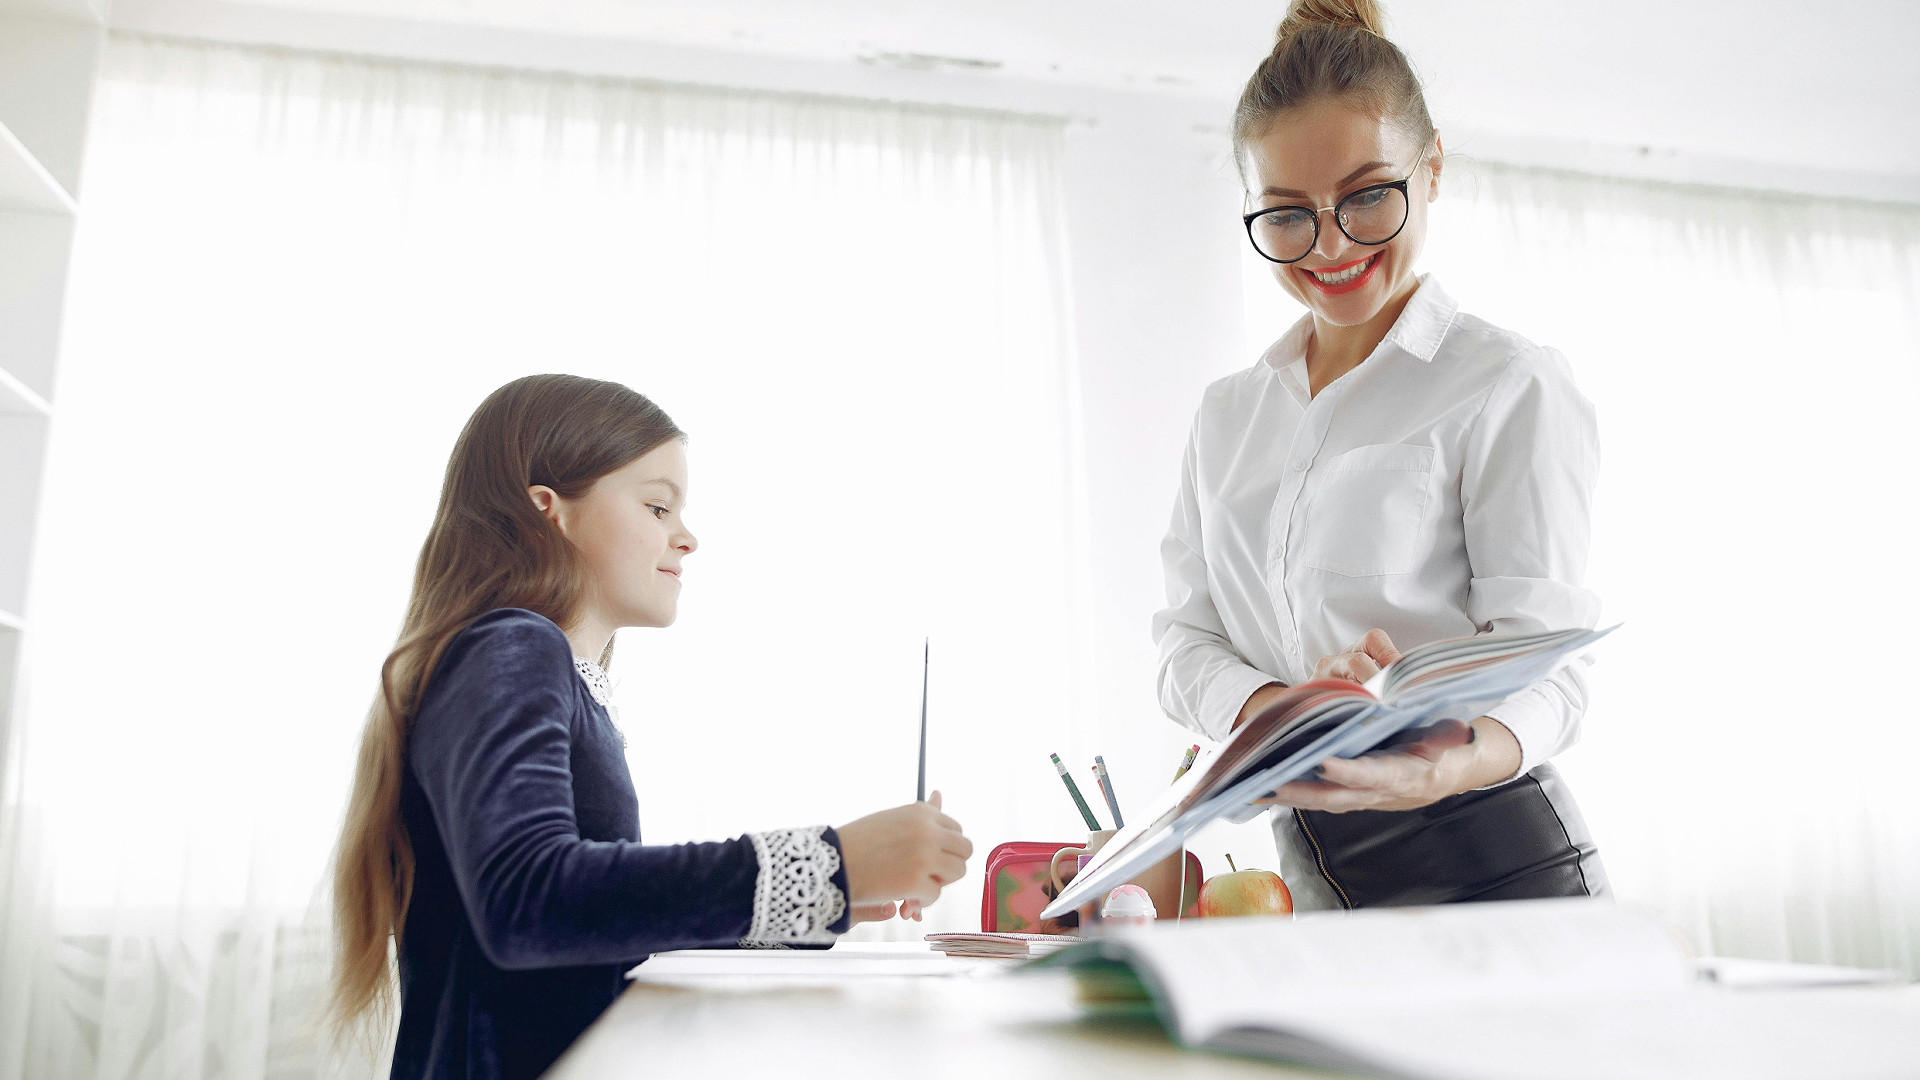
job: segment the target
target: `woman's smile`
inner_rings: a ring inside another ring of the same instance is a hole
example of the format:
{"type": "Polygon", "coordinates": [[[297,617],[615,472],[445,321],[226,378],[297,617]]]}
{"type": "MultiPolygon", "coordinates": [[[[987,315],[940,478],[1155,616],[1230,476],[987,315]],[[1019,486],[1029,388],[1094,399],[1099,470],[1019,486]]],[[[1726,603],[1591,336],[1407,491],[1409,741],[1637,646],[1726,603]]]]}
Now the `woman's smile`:
{"type": "Polygon", "coordinates": [[[1321,292],[1328,295],[1337,295],[1354,291],[1366,285],[1372,278],[1385,252],[1379,250],[1373,254],[1340,266],[1323,269],[1298,268],[1300,275],[1321,292]]]}

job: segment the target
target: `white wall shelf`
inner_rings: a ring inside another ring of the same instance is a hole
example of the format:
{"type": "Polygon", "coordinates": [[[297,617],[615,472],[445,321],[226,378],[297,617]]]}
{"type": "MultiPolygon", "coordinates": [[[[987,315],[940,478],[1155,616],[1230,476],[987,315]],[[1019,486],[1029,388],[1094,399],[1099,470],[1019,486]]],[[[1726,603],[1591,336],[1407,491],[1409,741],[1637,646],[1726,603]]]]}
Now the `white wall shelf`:
{"type": "MultiPolygon", "coordinates": [[[[106,0],[0,0],[0,508],[0,676],[0,779],[14,774],[10,767],[21,737],[19,692],[33,549],[39,526],[42,484],[53,417],[54,388],[89,112],[106,36],[106,0]]],[[[12,800],[18,793],[0,789],[0,799],[12,800]]]]}
{"type": "MultiPolygon", "coordinates": [[[[68,197],[68,210],[80,191],[81,159],[84,153],[86,128],[95,80],[105,40],[105,29],[95,19],[53,16],[44,10],[22,12],[5,6],[15,0],[0,0],[0,123],[10,132],[10,141],[19,143],[68,197]]],[[[18,162],[18,151],[9,153],[18,162]]]]}
{"type": "MultiPolygon", "coordinates": [[[[79,216],[0,209],[0,369],[43,401],[54,401],[57,364],[72,241],[79,216]]],[[[0,401],[9,396],[0,389],[0,401]]],[[[0,407],[0,416],[12,411],[0,407]]]]}
{"type": "Polygon", "coordinates": [[[42,213],[73,214],[78,210],[74,199],[4,123],[0,123],[0,210],[18,210],[42,213]]]}
{"type": "Polygon", "coordinates": [[[91,0],[0,0],[0,15],[18,15],[37,18],[47,18],[77,21],[94,25],[105,25],[104,0],[97,4],[91,0]]]}
{"type": "Polygon", "coordinates": [[[49,401],[3,368],[0,368],[0,416],[52,416],[52,406],[49,401]]]}

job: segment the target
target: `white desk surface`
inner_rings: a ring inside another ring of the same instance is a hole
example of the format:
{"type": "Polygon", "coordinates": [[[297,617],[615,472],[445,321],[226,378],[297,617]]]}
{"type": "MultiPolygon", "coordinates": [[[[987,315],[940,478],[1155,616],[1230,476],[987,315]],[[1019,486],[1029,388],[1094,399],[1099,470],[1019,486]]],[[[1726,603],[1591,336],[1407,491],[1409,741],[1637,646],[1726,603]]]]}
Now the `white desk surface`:
{"type": "Polygon", "coordinates": [[[828,951],[678,953],[659,956],[642,966],[630,987],[546,1074],[546,1080],[607,1080],[643,1077],[932,1080],[990,1080],[1001,1077],[1197,1080],[1201,1078],[1285,1077],[1332,1078],[1339,1074],[1252,1059],[1181,1050],[1152,1021],[1090,1020],[1074,1002],[1073,984],[1062,976],[1006,978],[1010,962],[946,958],[917,943],[847,943],[828,951]]]}
{"type": "MultiPolygon", "coordinates": [[[[608,1080],[644,1077],[688,1077],[714,1080],[767,1077],[836,1080],[977,1080],[1006,1077],[1186,1080],[1190,1078],[1281,1077],[1351,1080],[1351,1076],[1286,1063],[1179,1049],[1154,1021],[1095,1018],[1075,1003],[1073,986],[1065,976],[1007,976],[1011,961],[953,959],[929,952],[922,943],[844,943],[831,951],[697,952],[660,955],[638,969],[632,985],[546,1074],[547,1080],[608,1080]]],[[[1880,1043],[1920,1029],[1920,983],[1897,986],[1784,991],[1818,995],[1822,1005],[1854,1008],[1839,999],[1860,995],[1857,1004],[1880,1021],[1895,1016],[1894,1030],[1874,1032],[1880,1043]]],[[[1853,1068],[1848,1074],[1909,1078],[1919,1071],[1853,1068]]],[[[1788,1074],[1813,1080],[1836,1074],[1794,1068],[1788,1074]]],[[[1786,1023],[1821,1022],[1788,1010],[1786,1023]]]]}

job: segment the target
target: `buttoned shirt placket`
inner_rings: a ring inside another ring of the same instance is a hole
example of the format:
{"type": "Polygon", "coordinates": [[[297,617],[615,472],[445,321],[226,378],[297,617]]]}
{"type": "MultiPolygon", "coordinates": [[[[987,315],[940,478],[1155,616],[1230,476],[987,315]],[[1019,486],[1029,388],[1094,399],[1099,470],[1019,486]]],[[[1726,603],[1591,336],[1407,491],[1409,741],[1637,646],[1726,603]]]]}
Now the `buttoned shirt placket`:
{"type": "Polygon", "coordinates": [[[1267,581],[1281,637],[1280,648],[1298,682],[1311,677],[1312,665],[1302,653],[1295,604],[1289,593],[1286,554],[1291,534],[1298,525],[1300,502],[1312,465],[1325,443],[1338,401],[1350,388],[1357,373],[1367,365],[1363,362],[1314,395],[1302,380],[1299,365],[1291,364],[1273,373],[1301,408],[1303,415],[1287,453],[1269,522],[1270,544],[1267,563],[1267,581]]]}

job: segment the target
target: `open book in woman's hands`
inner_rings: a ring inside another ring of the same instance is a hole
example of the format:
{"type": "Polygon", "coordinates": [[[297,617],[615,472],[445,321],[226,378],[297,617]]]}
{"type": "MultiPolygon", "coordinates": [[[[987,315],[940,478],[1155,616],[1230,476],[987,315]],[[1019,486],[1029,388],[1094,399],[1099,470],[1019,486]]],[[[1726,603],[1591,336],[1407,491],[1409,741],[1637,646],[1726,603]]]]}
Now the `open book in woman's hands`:
{"type": "Polygon", "coordinates": [[[1218,817],[1242,821],[1266,809],[1255,802],[1283,784],[1301,778],[1329,757],[1351,758],[1446,719],[1470,720],[1540,679],[1617,627],[1598,630],[1574,629],[1542,633],[1487,635],[1433,642],[1413,648],[1362,685],[1343,679],[1316,680],[1293,686],[1239,728],[1223,745],[1199,758],[1190,770],[1113,838],[1041,914],[1055,918],[1101,896],[1181,846],[1202,827],[1218,817]]]}

